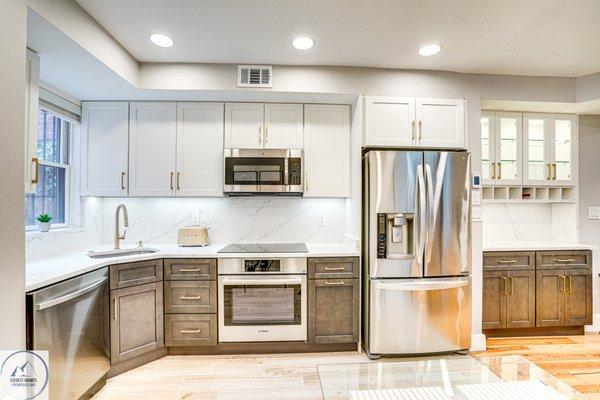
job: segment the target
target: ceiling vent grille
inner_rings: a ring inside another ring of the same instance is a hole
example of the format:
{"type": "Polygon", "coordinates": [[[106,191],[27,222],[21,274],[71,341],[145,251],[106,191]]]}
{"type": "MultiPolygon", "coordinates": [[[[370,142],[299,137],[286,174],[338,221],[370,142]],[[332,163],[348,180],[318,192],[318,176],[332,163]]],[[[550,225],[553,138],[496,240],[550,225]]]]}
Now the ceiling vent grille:
{"type": "Polygon", "coordinates": [[[238,65],[237,84],[238,87],[249,87],[272,88],[272,66],[250,65],[238,65]]]}

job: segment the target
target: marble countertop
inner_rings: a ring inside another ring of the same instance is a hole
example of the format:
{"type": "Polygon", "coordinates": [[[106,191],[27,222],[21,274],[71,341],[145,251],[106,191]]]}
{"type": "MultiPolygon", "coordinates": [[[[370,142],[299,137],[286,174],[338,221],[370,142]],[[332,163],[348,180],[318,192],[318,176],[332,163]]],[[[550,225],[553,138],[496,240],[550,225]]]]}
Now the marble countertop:
{"type": "Polygon", "coordinates": [[[547,250],[597,250],[597,246],[578,243],[543,242],[523,241],[518,242],[509,242],[483,243],[483,251],[531,251],[536,250],[540,251],[547,250]]]}
{"type": "MultiPolygon", "coordinates": [[[[146,248],[159,250],[154,253],[97,259],[89,258],[86,252],[80,252],[63,256],[38,259],[26,262],[26,288],[27,292],[109,265],[160,258],[231,258],[249,256],[246,254],[228,253],[226,254],[217,252],[226,245],[211,245],[203,247],[180,247],[176,245],[147,245],[146,248]]],[[[307,243],[308,253],[287,253],[283,254],[271,253],[256,253],[252,256],[266,257],[329,257],[360,256],[360,251],[350,244],[313,244],[307,243]]],[[[110,250],[111,246],[101,246],[89,250],[99,251],[110,250]]],[[[135,248],[125,246],[123,248],[135,248]]]]}

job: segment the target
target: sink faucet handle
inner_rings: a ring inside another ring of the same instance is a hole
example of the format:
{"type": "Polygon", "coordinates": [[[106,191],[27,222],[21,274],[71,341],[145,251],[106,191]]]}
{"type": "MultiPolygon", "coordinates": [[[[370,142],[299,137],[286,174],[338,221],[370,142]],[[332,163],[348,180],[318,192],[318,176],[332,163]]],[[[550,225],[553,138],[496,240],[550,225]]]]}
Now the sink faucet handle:
{"type": "Polygon", "coordinates": [[[137,242],[138,248],[142,248],[143,246],[143,240],[142,242],[141,240],[137,242]]]}

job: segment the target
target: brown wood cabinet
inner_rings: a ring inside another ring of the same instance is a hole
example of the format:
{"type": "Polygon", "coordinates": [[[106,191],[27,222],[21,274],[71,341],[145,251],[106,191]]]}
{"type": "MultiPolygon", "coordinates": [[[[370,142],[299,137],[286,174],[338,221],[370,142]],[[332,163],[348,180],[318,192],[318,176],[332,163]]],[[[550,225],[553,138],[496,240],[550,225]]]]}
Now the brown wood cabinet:
{"type": "Polygon", "coordinates": [[[165,313],[217,313],[217,293],[216,281],[165,281],[164,288],[165,313]]]}
{"type": "Polygon", "coordinates": [[[217,259],[164,259],[164,280],[169,281],[182,280],[186,281],[199,280],[216,280],[217,259]]]}
{"type": "Polygon", "coordinates": [[[314,344],[349,343],[358,342],[359,314],[359,297],[360,283],[358,277],[358,257],[347,257],[345,258],[308,258],[308,342],[314,344]]]}
{"type": "Polygon", "coordinates": [[[146,284],[111,290],[111,363],[115,364],[164,347],[163,312],[163,282],[154,282],[146,284]]]}
{"type": "Polygon", "coordinates": [[[217,346],[217,314],[165,314],[165,344],[168,346],[217,346]]]}
{"type": "Polygon", "coordinates": [[[155,282],[163,280],[163,262],[162,258],[157,260],[151,260],[113,265],[110,268],[110,289],[117,289],[155,282]]]}

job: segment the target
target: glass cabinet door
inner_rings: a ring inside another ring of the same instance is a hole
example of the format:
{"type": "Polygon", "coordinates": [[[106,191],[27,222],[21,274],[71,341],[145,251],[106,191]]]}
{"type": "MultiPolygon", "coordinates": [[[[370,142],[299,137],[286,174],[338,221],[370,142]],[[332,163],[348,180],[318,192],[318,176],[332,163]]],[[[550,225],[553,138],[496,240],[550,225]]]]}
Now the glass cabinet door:
{"type": "Polygon", "coordinates": [[[521,181],[521,162],[522,156],[521,151],[522,145],[521,141],[522,135],[522,113],[495,112],[496,148],[496,167],[495,174],[497,183],[506,184],[519,184],[521,181]]]}
{"type": "Polygon", "coordinates": [[[524,132],[524,184],[546,184],[550,178],[551,168],[548,149],[549,143],[549,138],[548,134],[550,126],[548,115],[542,114],[524,114],[523,118],[524,132]]]}
{"type": "Polygon", "coordinates": [[[495,163],[494,142],[494,124],[493,113],[482,112],[482,115],[480,120],[481,136],[481,142],[482,146],[481,150],[482,166],[482,183],[487,184],[493,184],[495,179],[493,168],[496,165],[491,163],[495,163]]]}
{"type": "Polygon", "coordinates": [[[552,119],[551,151],[551,179],[553,183],[560,184],[567,184],[573,182],[573,153],[574,145],[573,141],[574,135],[574,118],[567,116],[554,115],[552,119]]]}

